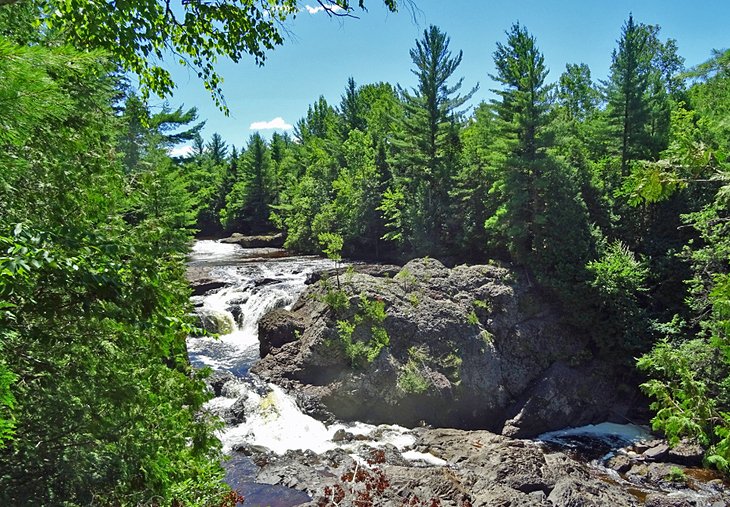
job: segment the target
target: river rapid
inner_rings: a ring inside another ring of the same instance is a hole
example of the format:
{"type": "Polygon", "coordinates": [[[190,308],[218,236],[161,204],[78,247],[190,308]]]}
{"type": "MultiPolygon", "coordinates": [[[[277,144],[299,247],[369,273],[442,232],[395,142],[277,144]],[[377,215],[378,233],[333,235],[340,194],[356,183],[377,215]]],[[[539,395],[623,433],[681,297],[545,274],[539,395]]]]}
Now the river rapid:
{"type": "MultiPolygon", "coordinates": [[[[313,256],[284,256],[284,252],[276,249],[244,249],[237,245],[201,239],[194,244],[188,269],[204,274],[209,279],[222,282],[223,286],[192,298],[197,313],[222,330],[219,337],[190,337],[187,343],[190,360],[195,367],[209,367],[217,374],[232,374],[236,379],[226,383],[219,395],[208,402],[206,409],[224,418],[227,424],[219,435],[225,451],[234,457],[225,463],[228,483],[245,495],[245,506],[266,505],[284,507],[293,506],[311,500],[306,493],[282,486],[256,483],[258,468],[248,456],[234,451],[242,446],[268,450],[280,456],[290,450],[307,450],[319,454],[339,447],[357,459],[362,459],[363,448],[396,447],[405,458],[423,466],[445,466],[446,462],[430,454],[413,451],[412,447],[416,439],[410,429],[394,425],[373,425],[357,422],[338,422],[326,425],[301,411],[293,398],[277,386],[263,381],[249,371],[259,357],[258,320],[271,309],[291,307],[305,290],[307,278],[313,273],[335,267],[331,261],[313,256]],[[340,436],[345,433],[350,435],[345,441],[340,436]]],[[[542,435],[541,440],[566,448],[572,448],[587,461],[604,458],[618,448],[632,442],[651,437],[646,428],[630,425],[605,424],[542,435]]]]}
{"type": "MultiPolygon", "coordinates": [[[[302,412],[291,397],[276,385],[263,382],[249,371],[259,356],[258,321],[267,312],[276,308],[289,308],[305,290],[307,277],[315,272],[333,268],[334,262],[314,256],[298,256],[278,257],[274,249],[244,249],[237,245],[201,240],[195,243],[189,263],[190,268],[207,271],[210,278],[224,282],[225,287],[192,298],[197,311],[231,332],[215,337],[189,337],[187,345],[191,363],[197,367],[208,367],[217,372],[229,372],[237,377],[237,381],[227,383],[224,392],[207,403],[207,409],[224,417],[234,404],[241,402],[245,420],[239,423],[229,424],[219,435],[226,453],[243,444],[264,447],[280,455],[289,450],[310,450],[318,454],[337,447],[353,452],[364,444],[379,448],[389,443],[401,450],[406,458],[440,464],[444,462],[433,456],[408,450],[415,440],[406,427],[339,422],[328,426],[302,412]],[[348,442],[336,442],[335,434],[344,430],[357,438],[348,442]]],[[[296,505],[310,498],[305,494],[284,488],[254,483],[256,468],[246,457],[238,456],[227,464],[229,483],[240,490],[247,499],[245,505],[296,505]]]]}

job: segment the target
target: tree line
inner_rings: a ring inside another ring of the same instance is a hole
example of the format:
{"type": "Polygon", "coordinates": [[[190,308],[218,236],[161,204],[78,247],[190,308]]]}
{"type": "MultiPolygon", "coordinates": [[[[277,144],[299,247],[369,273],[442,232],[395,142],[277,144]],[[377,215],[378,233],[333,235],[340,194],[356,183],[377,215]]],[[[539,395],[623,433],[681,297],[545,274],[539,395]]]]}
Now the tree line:
{"type": "MultiPolygon", "coordinates": [[[[242,150],[227,146],[217,134],[204,142],[196,109],[151,108],[144,92],[130,89],[124,72],[138,72],[147,91],[170,92],[169,76],[139,61],[168,43],[193,51],[202,36],[207,48],[197,65],[216,95],[218,83],[209,61],[221,54],[256,55],[280,42],[267,18],[261,17],[260,45],[240,36],[241,26],[207,39],[207,25],[221,20],[201,2],[185,3],[199,15],[145,45],[146,29],[130,2],[105,18],[106,4],[84,0],[38,3],[0,1],[0,289],[0,504],[228,505],[236,502],[222,483],[221,452],[214,431],[219,423],[199,411],[208,397],[201,372],[188,365],[184,342],[192,327],[184,264],[193,233],[285,231],[289,249],[318,253],[340,238],[345,255],[394,260],[429,254],[449,262],[503,260],[561,305],[568,324],[593,337],[594,354],[630,370],[637,356],[656,410],[655,426],[674,440],[688,435],[711,448],[709,461],[725,472],[730,468],[730,408],[728,331],[730,327],[728,139],[730,52],[718,51],[704,64],[685,70],[674,40],[661,38],[659,27],[627,20],[620,32],[607,81],[595,83],[587,66],[573,63],[552,83],[535,37],[520,23],[509,28],[494,50],[496,100],[466,108],[476,88],[464,85],[457,72],[463,55],[450,49],[448,35],[429,26],[410,52],[417,84],[410,88],[381,83],[359,85],[350,78],[337,105],[319,97],[289,135],[252,136],[242,150]],[[168,154],[180,142],[192,142],[192,155],[175,159],[168,154]]],[[[163,11],[148,26],[160,27],[171,14],[163,11]]]]}
{"type": "Polygon", "coordinates": [[[706,63],[687,70],[674,40],[662,38],[659,26],[639,23],[631,15],[621,28],[606,81],[594,81],[586,64],[569,64],[555,82],[549,82],[543,55],[534,36],[521,23],[512,24],[494,50],[496,98],[469,111],[466,106],[477,87],[466,87],[457,72],[463,53],[451,50],[448,35],[430,25],[410,51],[416,83],[411,89],[384,83],[360,85],[350,78],[337,105],[320,96],[296,125],[293,134],[274,134],[269,141],[254,133],[245,148],[222,158],[219,136],[183,163],[192,173],[207,164],[218,184],[199,207],[198,226],[204,230],[256,232],[275,229],[286,232],[286,247],[302,252],[321,253],[332,233],[341,237],[345,256],[400,260],[426,254],[449,262],[501,260],[512,263],[533,283],[562,306],[568,323],[593,338],[595,354],[628,366],[637,355],[649,379],[643,388],[654,397],[655,425],[675,439],[688,435],[711,447],[714,463],[727,470],[728,446],[727,342],[728,302],[727,197],[728,52],[717,51],[706,63]]]}

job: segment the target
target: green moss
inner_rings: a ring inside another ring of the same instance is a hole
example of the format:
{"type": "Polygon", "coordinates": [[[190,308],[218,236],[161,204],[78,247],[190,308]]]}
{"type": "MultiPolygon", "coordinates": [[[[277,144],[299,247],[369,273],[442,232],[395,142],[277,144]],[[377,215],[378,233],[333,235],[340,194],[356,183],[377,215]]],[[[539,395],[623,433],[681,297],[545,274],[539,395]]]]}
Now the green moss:
{"type": "Polygon", "coordinates": [[[430,383],[426,377],[422,374],[418,363],[412,359],[409,359],[398,377],[398,386],[405,392],[415,394],[421,394],[427,391],[430,385],[430,383]]]}
{"type": "Polygon", "coordinates": [[[494,335],[490,332],[485,329],[480,332],[480,337],[485,344],[492,344],[494,340],[494,335]]]}
{"type": "Polygon", "coordinates": [[[467,320],[470,324],[476,326],[480,324],[479,318],[478,317],[474,311],[472,310],[469,315],[468,314],[467,320]]]}

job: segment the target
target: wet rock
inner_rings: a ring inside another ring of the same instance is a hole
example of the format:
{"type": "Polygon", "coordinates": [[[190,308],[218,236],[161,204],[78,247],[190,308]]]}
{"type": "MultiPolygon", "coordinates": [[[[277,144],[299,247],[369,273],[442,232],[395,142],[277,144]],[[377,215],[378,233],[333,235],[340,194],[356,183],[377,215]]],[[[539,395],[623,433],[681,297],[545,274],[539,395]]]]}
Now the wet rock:
{"type": "Polygon", "coordinates": [[[271,451],[268,449],[266,447],[254,444],[237,444],[232,447],[232,451],[240,453],[246,456],[256,456],[261,457],[269,455],[272,455],[271,451]]]}
{"type": "Polygon", "coordinates": [[[261,278],[254,280],[254,284],[257,288],[258,287],[269,285],[272,285],[280,282],[281,280],[275,278],[263,277],[265,278],[261,278]]]}
{"type": "Polygon", "coordinates": [[[343,429],[338,429],[332,437],[332,441],[339,443],[339,442],[352,441],[354,437],[352,433],[350,433],[343,429]]]}
{"type": "Polygon", "coordinates": [[[236,425],[245,422],[246,416],[246,405],[247,397],[245,396],[236,400],[236,402],[230,407],[228,411],[230,415],[229,424],[236,425]]]}
{"type": "Polygon", "coordinates": [[[667,459],[671,462],[687,466],[700,466],[702,465],[705,453],[704,449],[698,444],[683,440],[673,447],[670,448],[667,454],[667,459]]]}
{"type": "Polygon", "coordinates": [[[518,506],[636,506],[639,502],[622,487],[595,477],[586,466],[561,453],[547,453],[529,442],[514,440],[483,431],[468,432],[444,429],[421,429],[415,431],[416,439],[415,448],[421,451],[427,450],[449,461],[447,466],[417,466],[403,459],[399,451],[390,445],[376,451],[364,446],[357,450],[360,460],[370,460],[367,467],[354,460],[343,450],[337,449],[318,456],[299,451],[271,458],[258,475],[257,481],[274,484],[284,484],[304,489],[315,499],[310,505],[315,505],[326,496],[325,489],[339,484],[346,496],[338,505],[354,506],[359,491],[368,490],[368,505],[381,506],[422,505],[477,506],[503,505],[518,506]]]}
{"type": "Polygon", "coordinates": [[[611,457],[607,463],[607,467],[619,473],[624,473],[631,469],[633,463],[630,457],[626,455],[621,454],[611,457]]]}
{"type": "Polygon", "coordinates": [[[664,440],[658,439],[654,439],[650,440],[643,440],[634,443],[631,447],[636,453],[640,454],[653,447],[666,443],[664,440]]]}
{"type": "Polygon", "coordinates": [[[207,280],[199,280],[190,283],[193,290],[193,296],[202,296],[220,289],[226,286],[226,283],[221,281],[207,280]]]}
{"type": "Polygon", "coordinates": [[[286,344],[297,340],[300,334],[305,328],[304,322],[291,312],[281,309],[276,309],[266,314],[260,321],[258,325],[260,338],[259,347],[260,355],[262,358],[271,353],[272,349],[279,348],[286,344]]]}
{"type": "Polygon", "coordinates": [[[227,310],[232,316],[235,322],[239,325],[242,323],[243,318],[243,314],[242,307],[236,304],[228,307],[227,310]]]}
{"type": "Polygon", "coordinates": [[[195,310],[199,320],[199,327],[211,334],[227,334],[232,332],[235,327],[232,315],[226,312],[208,309],[203,307],[195,310]]]}
{"type": "Polygon", "coordinates": [[[656,461],[660,461],[669,456],[669,446],[665,443],[661,443],[650,448],[643,452],[642,456],[648,460],[656,461]]]}
{"type": "Polygon", "coordinates": [[[224,386],[228,383],[236,380],[236,377],[232,373],[225,371],[214,371],[205,381],[206,383],[214,393],[216,397],[220,397],[222,394],[224,386]]]}
{"type": "Polygon", "coordinates": [[[672,498],[665,495],[652,493],[654,494],[648,494],[645,500],[645,506],[650,507],[696,507],[697,503],[691,502],[685,498],[672,498]]]}

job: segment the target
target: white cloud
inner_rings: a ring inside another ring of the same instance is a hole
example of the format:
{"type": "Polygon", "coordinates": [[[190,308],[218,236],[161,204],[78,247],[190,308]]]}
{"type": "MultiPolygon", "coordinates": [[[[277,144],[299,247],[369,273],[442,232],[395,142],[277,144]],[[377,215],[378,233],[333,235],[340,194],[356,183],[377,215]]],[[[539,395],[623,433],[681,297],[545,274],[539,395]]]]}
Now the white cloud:
{"type": "Polygon", "coordinates": [[[188,145],[181,146],[175,147],[169,150],[168,153],[170,157],[186,157],[192,154],[193,150],[193,146],[188,145]]]}
{"type": "Polygon", "coordinates": [[[324,6],[320,5],[313,7],[309,5],[306,5],[305,8],[309,14],[313,15],[323,11],[328,10],[334,12],[344,12],[344,9],[338,5],[333,5],[326,8],[324,6]]]}
{"type": "Polygon", "coordinates": [[[277,117],[272,120],[268,121],[260,121],[254,122],[250,124],[249,130],[270,130],[274,129],[281,130],[289,130],[294,129],[292,125],[287,123],[282,117],[277,117]]]}

